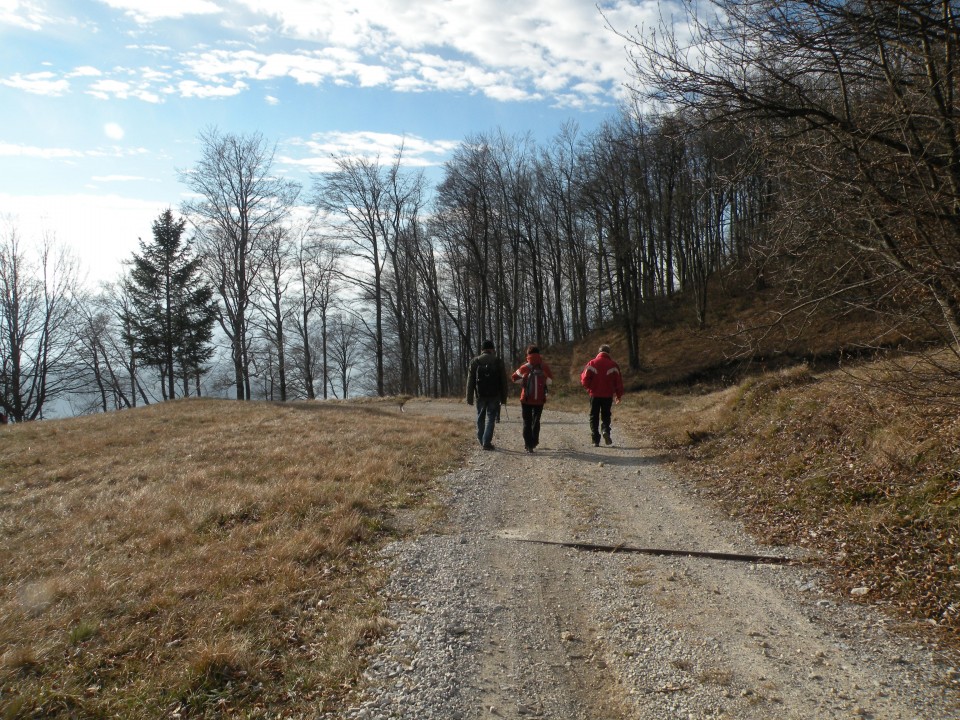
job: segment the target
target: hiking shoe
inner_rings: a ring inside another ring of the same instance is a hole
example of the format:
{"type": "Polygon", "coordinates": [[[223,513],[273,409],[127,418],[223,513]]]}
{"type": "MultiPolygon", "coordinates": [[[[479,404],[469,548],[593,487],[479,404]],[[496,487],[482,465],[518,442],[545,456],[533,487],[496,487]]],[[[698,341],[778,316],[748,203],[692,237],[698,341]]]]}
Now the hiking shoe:
{"type": "Polygon", "coordinates": [[[594,447],[599,447],[600,445],[600,444],[599,440],[596,440],[592,442],[594,447]]]}
{"type": "Polygon", "coordinates": [[[606,445],[612,445],[612,439],[610,433],[608,432],[603,435],[603,438],[606,445]]]}
{"type": "Polygon", "coordinates": [[[533,453],[533,447],[529,446],[525,446],[525,451],[528,453],[533,453]]]}
{"type": "Polygon", "coordinates": [[[486,443],[481,447],[485,450],[494,450],[495,448],[493,444],[491,443],[486,443]]]}

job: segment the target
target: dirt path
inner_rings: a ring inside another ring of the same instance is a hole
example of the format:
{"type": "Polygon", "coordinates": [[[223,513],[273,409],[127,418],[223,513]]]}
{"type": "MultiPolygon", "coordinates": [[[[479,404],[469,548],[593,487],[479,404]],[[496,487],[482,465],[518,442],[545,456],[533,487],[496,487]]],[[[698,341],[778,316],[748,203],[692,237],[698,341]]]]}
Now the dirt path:
{"type": "MultiPolygon", "coordinates": [[[[583,551],[520,540],[576,541],[680,549],[801,556],[794,549],[760,547],[660,463],[655,450],[641,440],[619,437],[614,414],[614,447],[592,447],[584,417],[545,411],[539,451],[531,455],[523,452],[516,404],[497,428],[494,452],[477,451],[465,468],[448,477],[450,512],[447,527],[391,548],[393,576],[388,592],[389,612],[397,627],[383,642],[367,676],[369,685],[346,715],[352,718],[556,718],[560,719],[769,718],[867,718],[936,720],[960,717],[956,669],[934,646],[894,631],[893,623],[869,608],[832,597],[821,589],[821,576],[811,567],[583,551]]],[[[407,405],[407,411],[472,421],[472,409],[462,404],[420,402],[407,405]]]]}

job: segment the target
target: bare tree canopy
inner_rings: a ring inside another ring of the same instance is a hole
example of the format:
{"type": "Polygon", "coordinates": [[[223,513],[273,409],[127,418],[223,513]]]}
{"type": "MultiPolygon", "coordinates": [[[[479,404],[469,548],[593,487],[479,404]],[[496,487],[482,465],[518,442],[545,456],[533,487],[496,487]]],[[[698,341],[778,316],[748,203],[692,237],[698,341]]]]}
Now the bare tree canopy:
{"type": "Polygon", "coordinates": [[[782,255],[795,252],[820,253],[822,260],[813,264],[822,281],[863,291],[865,278],[875,278],[870,305],[896,295],[904,296],[960,352],[960,161],[960,108],[958,104],[960,35],[957,4],[951,0],[911,0],[840,3],[823,0],[713,0],[714,15],[688,2],[689,40],[680,39],[665,27],[657,34],[631,36],[638,87],[647,95],[704,122],[734,124],[762,150],[779,195],[777,226],[782,255]],[[834,268],[823,267],[823,252],[829,252],[834,268]]]}
{"type": "Polygon", "coordinates": [[[259,133],[248,135],[223,134],[214,127],[200,134],[201,158],[192,170],[180,172],[181,181],[199,197],[184,203],[182,210],[196,229],[198,248],[203,257],[206,274],[219,295],[219,321],[231,344],[237,399],[251,399],[249,314],[256,280],[262,269],[271,235],[286,219],[300,192],[300,185],[273,175],[274,150],[259,133]]]}
{"type": "Polygon", "coordinates": [[[36,252],[31,254],[23,249],[17,227],[4,222],[0,239],[0,403],[10,419],[19,422],[41,419],[49,404],[80,388],[75,370],[75,306],[78,281],[76,262],[49,237],[45,238],[36,252]]]}
{"type": "Polygon", "coordinates": [[[416,272],[412,259],[419,231],[418,215],[423,205],[424,186],[422,175],[412,176],[401,171],[402,146],[390,167],[382,166],[379,159],[339,158],[335,172],[316,178],[315,188],[318,207],[329,213],[336,223],[337,234],[347,253],[360,261],[365,274],[351,276],[352,282],[372,305],[375,317],[372,325],[371,340],[376,368],[376,393],[381,396],[386,393],[385,348],[385,313],[389,313],[398,333],[400,368],[396,391],[416,393],[416,375],[411,350],[407,344],[411,336],[407,323],[413,319],[411,296],[416,296],[416,272]]]}

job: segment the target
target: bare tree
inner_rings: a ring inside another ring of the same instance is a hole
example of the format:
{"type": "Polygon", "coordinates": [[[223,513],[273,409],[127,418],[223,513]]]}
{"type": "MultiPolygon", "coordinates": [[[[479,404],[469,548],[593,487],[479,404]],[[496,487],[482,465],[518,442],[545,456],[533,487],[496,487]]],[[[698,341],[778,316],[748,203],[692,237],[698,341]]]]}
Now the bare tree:
{"type": "Polygon", "coordinates": [[[622,118],[619,124],[606,124],[591,142],[584,164],[583,198],[593,218],[595,262],[598,279],[596,287],[596,324],[601,325],[614,317],[621,326],[627,341],[629,365],[634,368],[639,367],[639,353],[637,333],[642,296],[642,278],[640,272],[640,236],[635,232],[638,200],[631,174],[636,169],[628,118],[622,118]]]}
{"type": "Polygon", "coordinates": [[[249,314],[254,291],[254,284],[265,260],[265,247],[273,231],[282,224],[299,195],[300,185],[273,176],[274,150],[259,133],[248,135],[222,134],[214,128],[200,133],[201,158],[192,170],[180,172],[181,181],[199,197],[184,203],[183,212],[196,227],[198,248],[204,257],[205,269],[220,298],[218,321],[231,343],[237,399],[251,399],[249,314]]]}
{"type": "MultiPolygon", "coordinates": [[[[332,317],[330,323],[330,354],[340,382],[340,398],[348,398],[351,382],[351,372],[356,364],[356,356],[360,346],[360,329],[355,319],[350,314],[339,312],[332,317]]],[[[335,397],[337,393],[331,376],[331,388],[335,397]]]]}
{"type": "Polygon", "coordinates": [[[288,399],[287,384],[287,322],[296,311],[288,297],[288,291],[295,278],[294,269],[295,262],[288,229],[278,224],[268,232],[264,248],[262,271],[257,277],[256,292],[252,301],[260,313],[263,337],[273,347],[269,356],[276,361],[272,366],[276,371],[278,398],[282,403],[288,399]]]}
{"type": "Polygon", "coordinates": [[[17,229],[10,223],[5,223],[0,241],[0,403],[10,419],[17,422],[30,421],[42,418],[46,406],[79,388],[79,379],[75,373],[75,341],[74,313],[78,280],[76,262],[48,236],[44,238],[33,258],[23,250],[17,229]]]}
{"type": "MultiPolygon", "coordinates": [[[[451,370],[459,365],[451,367],[449,363],[445,316],[455,317],[451,312],[441,274],[437,251],[434,245],[436,237],[429,232],[431,227],[428,223],[424,236],[418,236],[415,257],[416,269],[423,291],[420,301],[424,308],[423,314],[426,327],[424,332],[425,340],[425,368],[422,387],[436,397],[446,396],[455,385],[452,381],[451,370]]],[[[461,375],[458,368],[456,375],[461,375]]]]}
{"type": "Polygon", "coordinates": [[[377,394],[382,396],[386,393],[385,370],[385,311],[391,311],[400,353],[403,387],[415,382],[415,372],[411,371],[413,352],[409,345],[411,330],[406,326],[409,303],[415,277],[407,248],[415,242],[417,217],[423,203],[423,180],[421,175],[410,177],[401,171],[403,148],[400,147],[389,169],[382,166],[379,159],[341,158],[337,160],[337,171],[316,179],[317,205],[330,214],[348,254],[362,261],[370,274],[351,273],[348,278],[372,304],[375,316],[372,331],[377,394]]]}
{"type": "Polygon", "coordinates": [[[578,127],[573,124],[565,124],[549,146],[542,151],[537,165],[538,189],[543,202],[552,279],[551,299],[554,306],[554,333],[556,341],[567,342],[569,333],[575,339],[583,337],[589,329],[588,308],[590,289],[595,282],[588,275],[590,253],[589,242],[589,222],[582,211],[579,194],[581,175],[579,156],[583,149],[578,127]]]}
{"type": "Polygon", "coordinates": [[[348,249],[347,254],[364,262],[370,272],[369,276],[351,274],[346,278],[358,287],[373,305],[375,316],[373,331],[374,356],[377,395],[384,396],[384,272],[387,256],[384,236],[388,227],[387,189],[379,159],[373,160],[361,158],[339,158],[336,162],[338,170],[316,180],[318,206],[328,212],[336,219],[339,235],[348,249]]]}
{"type": "Polygon", "coordinates": [[[424,230],[420,220],[426,189],[423,173],[403,173],[400,166],[402,147],[387,175],[388,183],[389,231],[386,236],[390,276],[388,300],[396,333],[399,365],[396,391],[402,394],[418,394],[420,390],[419,373],[419,354],[422,317],[422,277],[418,270],[424,230]]]}
{"type": "Polygon", "coordinates": [[[86,390],[77,393],[81,398],[87,398],[87,403],[79,408],[79,414],[98,411],[102,412],[134,406],[136,402],[136,388],[131,386],[124,362],[125,355],[119,335],[118,319],[106,294],[88,294],[77,303],[78,320],[77,327],[77,363],[84,373],[86,390]]]}
{"type": "Polygon", "coordinates": [[[499,305],[503,282],[503,227],[499,212],[501,192],[493,149],[485,136],[473,136],[462,142],[444,168],[444,177],[437,190],[434,230],[444,247],[447,268],[453,275],[452,281],[457,290],[458,306],[455,315],[459,336],[460,373],[465,374],[470,356],[479,349],[480,341],[486,338],[500,340],[504,337],[504,308],[499,305]]]}
{"type": "Polygon", "coordinates": [[[138,403],[138,395],[144,405],[149,405],[153,398],[141,379],[141,360],[138,353],[136,333],[132,318],[135,311],[133,301],[129,292],[129,275],[125,274],[118,283],[106,285],[95,302],[108,310],[112,316],[112,321],[117,326],[116,331],[108,334],[107,339],[110,344],[110,350],[127,379],[128,387],[119,391],[128,399],[131,407],[136,407],[138,403]]]}
{"type": "Polygon", "coordinates": [[[323,398],[327,398],[329,381],[328,360],[329,335],[328,322],[329,311],[335,294],[339,289],[340,265],[340,251],[329,238],[321,234],[318,225],[318,215],[314,213],[306,219],[294,226],[294,248],[297,282],[297,295],[295,303],[294,323],[299,345],[297,351],[298,359],[293,364],[298,370],[303,392],[308,399],[316,398],[316,385],[319,373],[322,386],[321,393],[323,398]],[[315,337],[315,328],[318,328],[319,338],[315,337]]]}

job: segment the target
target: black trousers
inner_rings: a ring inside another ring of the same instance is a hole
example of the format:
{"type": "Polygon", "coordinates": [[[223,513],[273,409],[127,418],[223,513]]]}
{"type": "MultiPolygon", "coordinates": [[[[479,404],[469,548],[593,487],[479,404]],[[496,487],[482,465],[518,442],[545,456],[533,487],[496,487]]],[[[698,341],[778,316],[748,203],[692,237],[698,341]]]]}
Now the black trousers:
{"type": "Polygon", "coordinates": [[[525,448],[533,448],[537,447],[539,443],[540,423],[543,407],[542,405],[525,404],[521,404],[523,423],[523,437],[525,448]]]}
{"type": "Polygon", "coordinates": [[[601,432],[605,435],[610,433],[611,427],[611,410],[613,402],[613,397],[591,397],[590,414],[590,426],[592,439],[594,443],[600,442],[601,432]]]}

